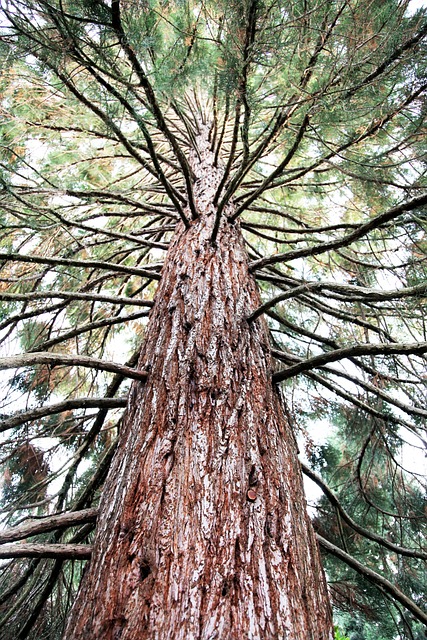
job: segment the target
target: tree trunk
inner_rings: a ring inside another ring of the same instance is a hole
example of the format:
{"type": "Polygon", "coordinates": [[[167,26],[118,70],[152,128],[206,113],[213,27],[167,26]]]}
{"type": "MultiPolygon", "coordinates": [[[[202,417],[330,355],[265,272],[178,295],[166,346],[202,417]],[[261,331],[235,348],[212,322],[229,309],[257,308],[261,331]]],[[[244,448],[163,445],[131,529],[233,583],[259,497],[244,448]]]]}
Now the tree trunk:
{"type": "Polygon", "coordinates": [[[198,140],[200,156],[190,158],[197,180],[194,190],[199,217],[187,231],[181,223],[170,246],[150,318],[139,369],[150,372],[146,383],[134,382],[121,439],[103,494],[93,554],[64,636],[68,640],[135,640],[248,639],[329,640],[333,635],[328,598],[316,540],[307,514],[295,439],[283,413],[278,391],[273,387],[268,332],[263,318],[249,324],[246,319],[260,304],[257,286],[248,269],[248,262],[239,225],[222,221],[215,248],[210,241],[215,215],[212,202],[222,171],[214,168],[205,129],[198,140]]]}

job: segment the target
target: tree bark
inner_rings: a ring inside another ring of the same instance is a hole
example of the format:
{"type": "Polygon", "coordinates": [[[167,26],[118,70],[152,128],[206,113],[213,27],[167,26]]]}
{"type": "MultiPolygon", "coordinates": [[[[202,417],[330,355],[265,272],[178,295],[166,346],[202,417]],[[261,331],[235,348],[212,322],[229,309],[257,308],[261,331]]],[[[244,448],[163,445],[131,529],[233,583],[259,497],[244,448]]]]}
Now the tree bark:
{"type": "Polygon", "coordinates": [[[249,639],[328,640],[333,637],[330,608],[317,544],[307,513],[294,435],[284,415],[279,395],[273,383],[268,332],[263,318],[248,324],[247,317],[261,305],[255,280],[250,273],[240,227],[223,220],[213,247],[210,240],[215,218],[213,198],[221,178],[221,170],[214,167],[205,129],[199,139],[199,156],[189,159],[197,180],[193,190],[199,217],[186,229],[180,222],[167,256],[149,322],[139,368],[150,373],[146,383],[135,382],[131,390],[127,415],[114,461],[104,488],[92,558],[76,600],[64,637],[68,640],[134,640],[249,639]]]}

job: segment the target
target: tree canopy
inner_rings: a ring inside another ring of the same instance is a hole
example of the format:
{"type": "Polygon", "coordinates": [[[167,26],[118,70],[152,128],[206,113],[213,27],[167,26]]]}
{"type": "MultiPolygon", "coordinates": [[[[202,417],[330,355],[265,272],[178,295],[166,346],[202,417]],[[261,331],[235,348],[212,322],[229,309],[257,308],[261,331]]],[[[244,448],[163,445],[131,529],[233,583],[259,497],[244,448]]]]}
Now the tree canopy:
{"type": "Polygon", "coordinates": [[[227,216],[242,227],[253,271],[264,303],[246,319],[250,323],[263,314],[268,320],[275,366],[272,379],[279,385],[300,446],[304,474],[323,494],[311,506],[340,627],[352,638],[421,638],[426,604],[425,488],[422,458],[426,445],[426,366],[427,220],[426,164],[427,10],[413,10],[407,0],[232,0],[215,2],[184,0],[2,0],[0,54],[0,289],[2,517],[1,543],[31,538],[30,543],[0,546],[0,617],[0,638],[59,638],[90,547],[99,496],[116,445],[131,378],[142,379],[149,373],[135,368],[165,255],[178,222],[190,227],[198,215],[194,200],[194,176],[188,159],[202,128],[208,126],[211,149],[224,174],[214,197],[217,219],[210,241],[214,247],[219,227],[227,216]]]}

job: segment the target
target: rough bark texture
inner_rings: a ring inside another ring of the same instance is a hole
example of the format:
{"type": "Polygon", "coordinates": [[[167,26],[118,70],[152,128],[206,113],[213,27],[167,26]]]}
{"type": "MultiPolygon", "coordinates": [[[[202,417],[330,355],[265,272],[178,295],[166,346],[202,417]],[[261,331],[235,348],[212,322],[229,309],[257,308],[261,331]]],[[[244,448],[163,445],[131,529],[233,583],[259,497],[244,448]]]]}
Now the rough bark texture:
{"type": "Polygon", "coordinates": [[[329,640],[332,636],[330,609],[317,544],[307,515],[294,436],[285,419],[277,391],[272,383],[268,331],[262,319],[248,324],[246,318],[261,304],[255,281],[248,270],[248,262],[239,226],[222,222],[214,248],[210,242],[215,211],[211,204],[222,171],[213,169],[205,135],[199,139],[201,160],[192,157],[192,167],[199,179],[194,188],[198,217],[186,231],[181,223],[168,253],[150,319],[139,369],[149,371],[147,383],[134,383],[121,442],[104,490],[92,559],[64,635],[67,640],[135,640],[248,639],[329,640]]]}

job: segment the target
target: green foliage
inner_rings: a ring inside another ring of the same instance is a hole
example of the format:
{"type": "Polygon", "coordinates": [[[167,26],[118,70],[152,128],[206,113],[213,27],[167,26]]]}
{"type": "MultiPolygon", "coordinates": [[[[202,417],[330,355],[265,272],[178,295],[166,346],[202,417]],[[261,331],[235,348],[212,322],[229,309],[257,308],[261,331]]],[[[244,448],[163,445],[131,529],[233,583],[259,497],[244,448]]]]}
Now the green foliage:
{"type": "Polygon", "coordinates": [[[351,640],[347,637],[349,636],[342,635],[342,634],[338,626],[335,626],[334,629],[334,640],[351,640]]]}
{"type": "MultiPolygon", "coordinates": [[[[408,548],[427,535],[423,521],[425,495],[418,483],[389,459],[401,458],[401,439],[392,422],[385,423],[349,408],[344,412],[336,407],[330,411],[336,426],[333,441],[314,451],[311,460],[329,486],[333,489],[341,505],[350,517],[367,530],[378,534],[385,539],[408,548]],[[405,524],[399,514],[404,514],[405,524]]],[[[339,610],[352,614],[341,614],[336,618],[351,640],[387,639],[394,636],[399,628],[398,617],[391,615],[390,601],[381,589],[364,581],[357,573],[341,564],[332,556],[326,556],[325,565],[332,587],[333,598],[339,610]]],[[[421,608],[425,607],[426,584],[422,561],[415,558],[401,557],[354,532],[324,496],[319,501],[315,524],[317,531],[358,559],[363,557],[365,565],[375,570],[379,567],[392,583],[397,583],[405,592],[409,592],[421,608]]],[[[403,620],[404,628],[400,631],[402,638],[412,638],[419,625],[409,617],[403,620]]]]}

